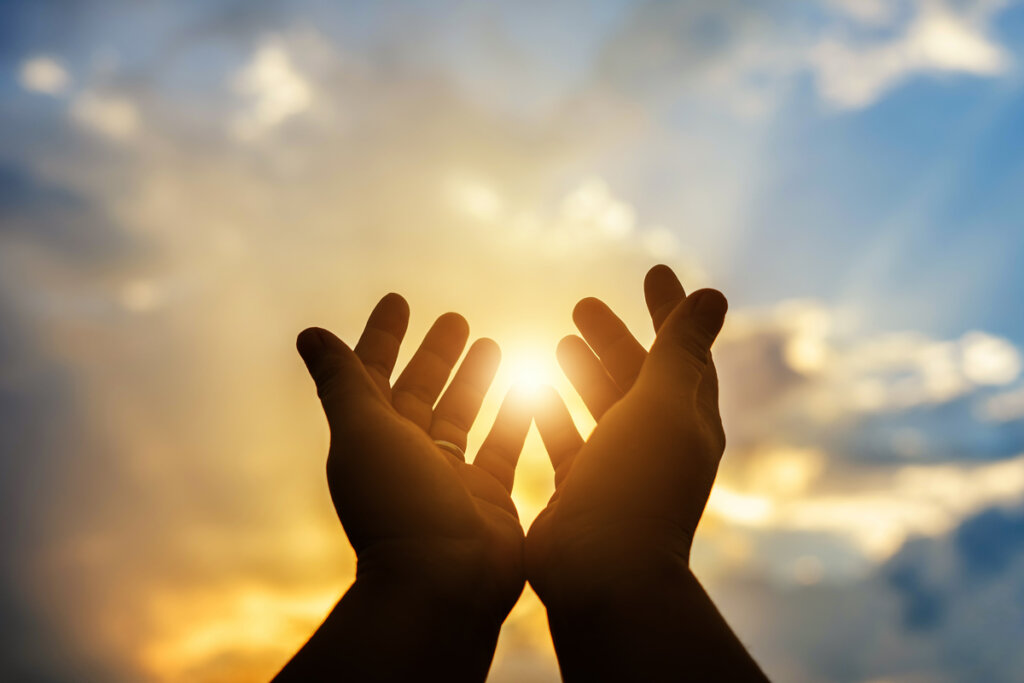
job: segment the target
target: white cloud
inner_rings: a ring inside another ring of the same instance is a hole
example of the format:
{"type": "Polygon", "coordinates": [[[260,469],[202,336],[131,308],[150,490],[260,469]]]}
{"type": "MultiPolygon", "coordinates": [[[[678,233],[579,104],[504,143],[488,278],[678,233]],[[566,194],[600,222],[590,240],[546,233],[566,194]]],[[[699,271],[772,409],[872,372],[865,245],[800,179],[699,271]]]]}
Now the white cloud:
{"type": "Polygon", "coordinates": [[[64,92],[70,81],[70,77],[61,61],[54,57],[46,55],[41,55],[26,60],[21,65],[18,76],[20,84],[27,90],[52,95],[58,95],[64,92]]]}
{"type": "MultiPolygon", "coordinates": [[[[807,538],[842,538],[859,554],[861,570],[885,559],[912,534],[940,535],[985,506],[1010,504],[1024,497],[1024,455],[997,463],[951,464],[944,462],[931,433],[938,420],[960,419],[919,410],[902,417],[904,410],[946,403],[969,396],[987,397],[991,387],[1008,385],[1018,380],[1022,370],[1021,351],[1006,339],[974,330],[952,339],[937,339],[918,332],[863,334],[856,317],[814,301],[785,301],[769,309],[737,311],[731,317],[719,358],[725,412],[733,442],[708,507],[709,518],[756,533],[790,533],[807,538]],[[914,465],[895,465],[892,458],[912,460],[914,465]],[[871,457],[875,452],[886,453],[877,461],[871,457]],[[733,412],[738,400],[745,408],[733,412]]],[[[978,407],[981,418],[998,421],[1024,418],[1024,388],[1017,388],[987,399],[978,407]]],[[[950,450],[969,449],[977,437],[966,433],[950,450]]],[[[957,405],[950,412],[965,418],[957,405]]]]}
{"type": "Polygon", "coordinates": [[[885,0],[829,0],[829,4],[838,10],[863,23],[873,25],[883,25],[891,21],[895,10],[894,4],[885,0]]]}
{"type": "Polygon", "coordinates": [[[104,94],[93,91],[85,91],[76,97],[70,108],[70,116],[74,122],[92,131],[117,141],[124,141],[131,138],[138,132],[140,125],[138,110],[134,102],[125,96],[104,94]]]}
{"type": "Polygon", "coordinates": [[[980,405],[979,416],[983,419],[994,422],[1006,422],[1024,419],[1024,386],[1014,390],[996,395],[989,398],[980,405]]]}
{"type": "Polygon", "coordinates": [[[1017,378],[1021,369],[1021,353],[1007,340],[980,332],[968,332],[958,340],[938,341],[916,333],[887,334],[858,343],[836,358],[836,367],[830,372],[836,384],[832,390],[841,390],[844,385],[853,389],[854,408],[871,412],[906,409],[917,405],[943,403],[970,393],[982,386],[1009,384],[1017,378]]]}
{"type": "Polygon", "coordinates": [[[445,178],[445,188],[448,199],[456,210],[460,211],[472,218],[486,222],[494,222],[502,215],[505,209],[503,200],[494,188],[490,184],[464,173],[454,173],[445,178]]]}
{"type": "MultiPolygon", "coordinates": [[[[660,260],[668,260],[676,256],[680,250],[680,242],[676,235],[670,229],[660,226],[654,226],[644,232],[641,236],[641,241],[644,246],[651,255],[653,257],[660,260]]],[[[706,276],[699,279],[706,279],[706,276]]]]}
{"type": "MultiPolygon", "coordinates": [[[[892,554],[912,534],[937,535],[947,532],[967,516],[990,506],[1016,503],[1024,494],[1024,454],[1008,461],[976,465],[917,465],[900,467],[883,479],[866,481],[861,490],[838,493],[808,493],[794,497],[788,488],[763,488],[753,477],[748,490],[723,485],[716,487],[708,504],[708,512],[733,524],[756,528],[833,533],[849,538],[868,556],[880,560],[892,554]]],[[[780,481],[805,483],[805,463],[818,462],[808,456],[811,451],[792,450],[787,466],[793,472],[780,481]]]]}
{"type": "Polygon", "coordinates": [[[781,338],[782,359],[790,369],[814,381],[808,396],[808,412],[825,416],[860,412],[875,413],[904,410],[915,406],[944,403],[972,393],[982,387],[1009,385],[1019,377],[1024,366],[1021,352],[1009,340],[979,331],[971,331],[954,340],[938,340],[917,332],[894,332],[862,337],[844,321],[842,312],[831,310],[819,302],[804,300],[783,301],[767,311],[737,311],[731,318],[726,336],[741,343],[745,339],[762,335],[773,335],[781,338]]]}
{"type": "MultiPolygon", "coordinates": [[[[860,108],[872,104],[887,92],[914,75],[920,73],[961,73],[979,76],[994,76],[1006,72],[1010,64],[1010,58],[1006,50],[987,34],[987,24],[997,7],[989,7],[987,11],[957,13],[942,4],[931,2],[919,2],[915,15],[895,38],[879,42],[864,42],[836,36],[824,40],[815,47],[810,56],[810,64],[816,75],[819,90],[824,99],[841,108],[860,108]]],[[[884,14],[859,17],[863,21],[884,21],[884,14]]]]}
{"type": "Polygon", "coordinates": [[[307,110],[313,102],[313,87],[294,66],[288,52],[279,44],[269,43],[259,48],[245,67],[236,74],[232,82],[233,89],[250,100],[250,106],[231,121],[231,133],[240,139],[251,140],[260,137],[289,119],[307,110]]]}
{"type": "Polygon", "coordinates": [[[1007,385],[1016,380],[1021,371],[1022,362],[1020,352],[1007,340],[979,332],[974,332],[966,334],[961,341],[963,371],[967,379],[979,385],[1007,385]]]}
{"type": "Polygon", "coordinates": [[[638,222],[635,206],[617,195],[603,178],[592,176],[583,178],[559,199],[550,212],[536,209],[513,211],[509,203],[492,184],[471,173],[449,173],[442,181],[440,190],[450,206],[463,215],[482,224],[503,226],[502,236],[513,245],[551,256],[621,248],[633,248],[651,258],[678,263],[690,282],[706,280],[706,274],[695,264],[686,262],[683,248],[675,234],[664,226],[643,226],[638,222]]]}
{"type": "Polygon", "coordinates": [[[716,102],[739,118],[758,119],[775,111],[799,78],[809,73],[814,77],[820,99],[841,110],[868,107],[900,85],[916,75],[963,74],[990,78],[1007,73],[1012,65],[1011,55],[990,30],[999,12],[1009,4],[1006,0],[906,0],[900,3],[883,0],[820,0],[806,5],[818,7],[822,23],[788,21],[786,12],[773,12],[773,3],[716,2],[672,3],[639,3],[634,19],[610,46],[605,65],[608,75],[628,91],[644,87],[655,99],[683,95],[703,103],[716,102]],[[727,26],[715,40],[695,40],[706,24],[727,26]]]}
{"type": "Polygon", "coordinates": [[[562,200],[560,211],[560,221],[567,230],[592,235],[601,235],[613,239],[625,238],[634,232],[636,222],[635,211],[633,207],[613,196],[606,182],[599,178],[588,178],[562,200]]]}

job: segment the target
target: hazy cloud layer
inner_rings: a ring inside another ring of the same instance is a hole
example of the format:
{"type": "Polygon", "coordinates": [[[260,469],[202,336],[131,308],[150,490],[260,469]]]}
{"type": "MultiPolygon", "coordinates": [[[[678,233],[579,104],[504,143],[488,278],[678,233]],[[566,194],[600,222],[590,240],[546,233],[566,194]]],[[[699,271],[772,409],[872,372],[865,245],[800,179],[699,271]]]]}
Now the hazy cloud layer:
{"type": "MultiPolygon", "coordinates": [[[[4,512],[2,626],[11,675],[33,672],[42,680],[215,680],[222,676],[265,677],[303,639],[351,577],[352,563],[322,481],[325,427],[292,343],[305,324],[324,324],[351,340],[379,295],[396,289],[413,303],[413,341],[437,314],[454,308],[504,347],[507,367],[532,366],[557,377],[550,354],[578,297],[602,295],[647,343],[653,336],[640,299],[643,272],[656,261],[674,265],[688,288],[723,286],[734,302],[719,354],[730,447],[696,554],[697,570],[714,582],[744,637],[782,680],[957,680],[973,667],[1009,681],[1017,631],[998,631],[1000,611],[975,620],[950,618],[978,603],[998,610],[1020,592],[1019,514],[1002,509],[1024,495],[1021,359],[1024,337],[974,324],[932,330],[925,314],[880,329],[860,300],[835,295],[835,273],[783,241],[787,224],[759,225],[757,193],[782,173],[791,159],[820,151],[783,147],[786,121],[811,87],[814,117],[857,117],[918,76],[942,90],[967,80],[1005,84],[1014,59],[992,28],[1012,2],[853,2],[553,4],[548,8],[456,4],[402,11],[320,3],[259,4],[12,3],[0,11],[5,38],[0,110],[11,131],[0,144],[0,491],[4,512]],[[811,298],[793,298],[729,264],[751,244],[769,244],[760,257],[817,277],[811,298]],[[63,653],[51,672],[43,663],[49,647],[63,653]]],[[[497,681],[554,680],[557,674],[540,604],[528,594],[506,625],[493,677],[497,681]]],[[[550,493],[550,474],[535,434],[528,443],[515,495],[527,520],[550,493]]],[[[858,207],[794,191],[777,201],[856,216],[858,207]]],[[[841,227],[801,224],[846,259],[850,237],[841,227]]],[[[891,268],[913,290],[912,262],[891,268]]],[[[863,163],[884,166],[888,157],[866,148],[863,163]]],[[[497,390],[483,409],[483,427],[496,410],[497,390]]],[[[941,305],[922,296],[922,312],[941,305]]]]}

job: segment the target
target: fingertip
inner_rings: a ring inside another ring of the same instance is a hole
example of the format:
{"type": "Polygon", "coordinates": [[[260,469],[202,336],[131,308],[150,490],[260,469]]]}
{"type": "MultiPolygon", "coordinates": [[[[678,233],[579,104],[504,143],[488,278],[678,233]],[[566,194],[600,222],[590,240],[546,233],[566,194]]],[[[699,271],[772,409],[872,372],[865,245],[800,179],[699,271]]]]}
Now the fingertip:
{"type": "Polygon", "coordinates": [[[298,334],[296,341],[296,347],[300,356],[308,366],[312,362],[322,354],[325,348],[324,334],[326,331],[316,327],[309,327],[298,334]]]}
{"type": "Polygon", "coordinates": [[[692,310],[695,321],[705,333],[715,338],[724,324],[724,320],[728,309],[728,302],[726,298],[720,291],[713,289],[702,289],[691,295],[693,300],[692,310]]]}
{"type": "Polygon", "coordinates": [[[298,348],[309,348],[313,345],[322,345],[320,333],[324,330],[317,327],[309,327],[304,329],[297,335],[296,344],[298,348]]]}
{"type": "Polygon", "coordinates": [[[349,348],[342,340],[328,330],[317,327],[311,327],[301,331],[296,340],[296,346],[299,353],[307,362],[320,357],[326,352],[349,348]]]}
{"type": "Polygon", "coordinates": [[[603,308],[606,306],[600,299],[593,297],[586,297],[577,302],[572,313],[572,318],[578,327],[581,319],[589,316],[596,310],[603,308]]]}
{"type": "Polygon", "coordinates": [[[687,297],[684,287],[670,267],[663,265],[659,265],[652,268],[647,275],[644,282],[644,296],[656,333],[672,311],[687,297]]]}
{"type": "Polygon", "coordinates": [[[382,297],[378,303],[378,307],[387,305],[386,306],[394,308],[397,311],[404,311],[407,316],[411,308],[410,307],[406,299],[401,295],[395,292],[389,292],[382,297]]]}
{"type": "Polygon", "coordinates": [[[715,306],[727,311],[728,305],[728,300],[722,292],[716,289],[710,288],[703,288],[690,295],[696,299],[695,303],[700,307],[704,307],[715,306]]]}
{"type": "Polygon", "coordinates": [[[434,325],[442,325],[463,337],[468,338],[470,328],[467,320],[460,314],[456,312],[447,312],[439,316],[434,325]]]}
{"type": "Polygon", "coordinates": [[[572,356],[581,346],[589,348],[580,336],[569,334],[560,339],[556,347],[556,357],[560,364],[564,366],[567,360],[571,360],[572,356]]]}
{"type": "Polygon", "coordinates": [[[479,388],[485,391],[489,388],[501,364],[501,350],[497,343],[489,338],[480,338],[471,345],[463,361],[462,368],[471,368],[479,388]]]}
{"type": "Polygon", "coordinates": [[[660,306],[667,302],[680,300],[685,297],[685,289],[672,269],[664,265],[659,265],[652,268],[647,274],[644,281],[644,294],[650,308],[652,304],[660,306]]]}
{"type": "Polygon", "coordinates": [[[489,358],[493,358],[495,363],[499,363],[502,355],[500,347],[496,341],[487,337],[483,337],[476,340],[469,350],[477,354],[481,354],[489,358]]]}
{"type": "Polygon", "coordinates": [[[400,295],[392,292],[387,294],[379,300],[370,315],[366,326],[384,330],[401,339],[404,335],[407,329],[410,317],[410,310],[408,302],[400,295]]]}
{"type": "Polygon", "coordinates": [[[645,277],[644,282],[645,292],[657,286],[669,285],[674,284],[679,285],[680,281],[674,272],[672,268],[664,264],[658,264],[649,269],[645,277]]]}

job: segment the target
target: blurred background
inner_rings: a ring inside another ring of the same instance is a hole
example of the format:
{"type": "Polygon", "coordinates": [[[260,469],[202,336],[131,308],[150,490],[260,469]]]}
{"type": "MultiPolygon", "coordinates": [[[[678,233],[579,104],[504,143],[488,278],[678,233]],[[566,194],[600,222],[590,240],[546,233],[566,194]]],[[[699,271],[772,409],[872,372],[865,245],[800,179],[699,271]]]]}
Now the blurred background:
{"type": "MultiPolygon", "coordinates": [[[[5,681],[222,682],[268,679],[310,633],[350,582],[354,560],[330,504],[323,473],[328,434],[315,394],[293,346],[297,331],[316,323],[353,342],[378,297],[398,290],[412,303],[409,352],[437,314],[454,309],[503,346],[505,363],[471,438],[477,445],[510,381],[539,375],[571,395],[552,358],[576,300],[590,294],[606,299],[646,344],[653,336],[642,299],[642,275],[656,262],[672,264],[689,290],[714,285],[730,296],[731,310],[718,352],[729,447],[695,547],[694,569],[765,670],[780,682],[1024,681],[1024,324],[1020,296],[1024,278],[1024,4],[1006,0],[780,0],[431,2],[10,0],[0,4],[0,655],[5,681]]],[[[543,610],[528,589],[504,627],[490,680],[527,683],[559,680],[543,610]]],[[[553,489],[544,449],[532,431],[517,476],[516,503],[529,522],[553,489]]],[[[575,400],[580,429],[593,424],[575,400]]]]}

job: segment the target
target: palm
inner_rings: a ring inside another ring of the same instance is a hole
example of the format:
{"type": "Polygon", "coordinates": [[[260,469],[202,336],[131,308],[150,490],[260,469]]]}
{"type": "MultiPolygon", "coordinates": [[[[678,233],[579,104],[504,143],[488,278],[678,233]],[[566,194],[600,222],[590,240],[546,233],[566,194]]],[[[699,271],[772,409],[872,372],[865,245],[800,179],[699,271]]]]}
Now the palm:
{"type": "Polygon", "coordinates": [[[523,533],[510,497],[514,467],[529,425],[529,414],[513,400],[506,400],[490,433],[472,464],[467,464],[450,449],[439,447],[436,441],[450,442],[464,451],[469,431],[496,370],[500,354],[494,341],[478,340],[470,349],[445,393],[437,400],[466,343],[469,328],[461,317],[451,313],[440,317],[392,387],[390,377],[408,321],[408,308],[401,296],[389,295],[376,306],[354,351],[323,330],[306,331],[298,344],[316,381],[332,433],[327,469],[328,481],[338,515],[359,558],[361,570],[400,561],[411,552],[433,564],[451,580],[487,578],[483,582],[498,603],[514,602],[522,586],[521,552],[523,533]],[[309,353],[310,346],[322,343],[324,354],[309,353]]]}

